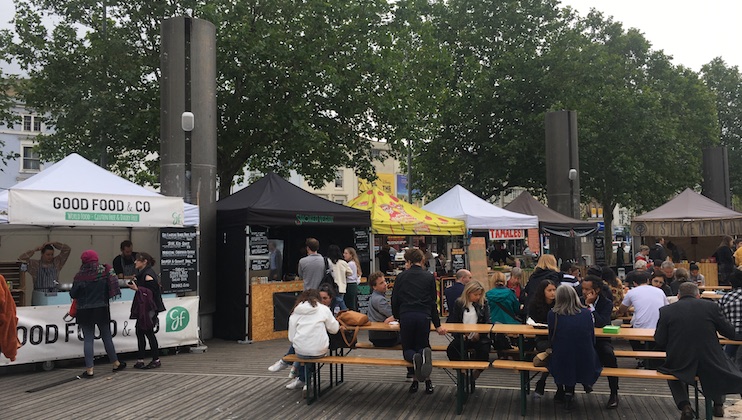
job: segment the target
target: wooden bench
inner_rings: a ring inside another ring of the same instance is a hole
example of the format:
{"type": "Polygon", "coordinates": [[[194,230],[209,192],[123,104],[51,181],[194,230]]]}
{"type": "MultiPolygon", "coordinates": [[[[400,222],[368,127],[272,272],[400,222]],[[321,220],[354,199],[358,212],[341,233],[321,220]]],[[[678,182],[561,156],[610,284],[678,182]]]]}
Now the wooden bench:
{"type": "MultiPolygon", "coordinates": [[[[528,388],[528,377],[527,372],[549,372],[546,367],[535,367],[532,362],[526,361],[496,360],[491,363],[491,368],[511,370],[521,373],[521,415],[526,416],[526,408],[528,388]]],[[[672,380],[677,380],[676,377],[653,370],[603,367],[601,374],[602,377],[617,377],[637,379],[672,380]]],[[[706,420],[713,420],[712,407],[712,402],[708,397],[705,400],[706,420]]],[[[697,413],[699,404],[698,399],[699,389],[697,385],[693,384],[695,391],[695,401],[696,411],[697,413]]]]}
{"type": "MultiPolygon", "coordinates": [[[[365,342],[357,342],[355,348],[358,349],[364,349],[387,350],[396,350],[401,351],[402,349],[401,345],[398,345],[390,347],[379,347],[375,346],[371,343],[365,342]]],[[[448,346],[443,345],[431,345],[430,347],[432,351],[446,351],[448,346]]]]}
{"type": "MultiPolygon", "coordinates": [[[[452,369],[457,371],[456,383],[457,387],[457,402],[456,411],[460,415],[467,398],[467,389],[474,390],[471,372],[475,370],[487,370],[491,363],[483,361],[464,361],[432,360],[432,368],[452,369]]],[[[412,367],[411,363],[401,358],[397,359],[341,356],[329,356],[313,359],[301,359],[296,354],[283,356],[283,360],[290,363],[295,362],[335,365],[353,365],[395,367],[412,367]]],[[[309,386],[310,378],[306,375],[308,391],[306,397],[308,405],[315,401],[321,396],[322,392],[320,385],[320,366],[314,369],[311,379],[311,387],[309,386]]],[[[332,369],[330,369],[330,388],[341,383],[342,379],[333,384],[332,375],[332,369]]]]}

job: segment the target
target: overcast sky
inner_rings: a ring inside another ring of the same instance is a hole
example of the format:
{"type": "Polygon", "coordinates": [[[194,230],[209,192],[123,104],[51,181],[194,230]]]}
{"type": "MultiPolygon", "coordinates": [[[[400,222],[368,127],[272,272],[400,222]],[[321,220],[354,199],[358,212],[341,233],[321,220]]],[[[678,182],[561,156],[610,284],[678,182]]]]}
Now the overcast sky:
{"type": "MultiPolygon", "coordinates": [[[[681,64],[697,71],[714,57],[721,56],[728,65],[736,65],[742,68],[742,25],[739,20],[742,16],[742,0],[673,0],[562,0],[562,4],[571,6],[583,15],[587,14],[590,8],[595,8],[623,23],[626,28],[633,27],[638,28],[652,44],[654,49],[661,49],[667,54],[673,56],[675,64],[681,64]]],[[[14,13],[13,0],[0,0],[0,28],[11,27],[8,23],[14,13]]],[[[12,72],[15,68],[4,65],[3,70],[12,72]]]]}

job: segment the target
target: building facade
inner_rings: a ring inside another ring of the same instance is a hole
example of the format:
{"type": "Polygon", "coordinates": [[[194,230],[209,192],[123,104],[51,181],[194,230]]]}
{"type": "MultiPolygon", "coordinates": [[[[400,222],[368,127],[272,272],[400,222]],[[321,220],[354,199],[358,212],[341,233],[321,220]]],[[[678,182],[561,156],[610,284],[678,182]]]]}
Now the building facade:
{"type": "Polygon", "coordinates": [[[22,104],[16,103],[11,109],[14,119],[12,126],[0,122],[0,140],[3,144],[0,149],[4,156],[10,157],[5,165],[0,165],[0,188],[7,189],[20,182],[34,175],[44,169],[44,163],[40,159],[35,147],[37,143],[37,136],[41,134],[49,134],[53,131],[44,123],[42,116],[36,114],[25,108],[22,104]]]}

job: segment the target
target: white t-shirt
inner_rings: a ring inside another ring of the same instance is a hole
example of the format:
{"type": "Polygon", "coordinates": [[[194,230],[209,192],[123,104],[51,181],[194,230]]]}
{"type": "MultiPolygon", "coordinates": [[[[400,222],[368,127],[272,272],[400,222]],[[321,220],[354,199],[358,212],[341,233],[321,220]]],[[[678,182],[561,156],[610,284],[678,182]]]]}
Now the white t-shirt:
{"type": "Polygon", "coordinates": [[[665,294],[662,289],[649,285],[642,285],[629,290],[622,301],[622,305],[629,307],[634,306],[634,314],[631,321],[634,328],[656,328],[659,317],[659,309],[669,303],[665,294]]]}

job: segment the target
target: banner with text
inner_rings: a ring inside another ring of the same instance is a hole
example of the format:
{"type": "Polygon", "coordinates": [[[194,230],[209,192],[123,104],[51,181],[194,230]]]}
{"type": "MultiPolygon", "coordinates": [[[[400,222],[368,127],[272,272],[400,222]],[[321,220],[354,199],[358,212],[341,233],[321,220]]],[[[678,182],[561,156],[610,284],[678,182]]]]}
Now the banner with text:
{"type": "Polygon", "coordinates": [[[504,229],[489,229],[489,238],[491,241],[500,240],[506,240],[525,239],[525,231],[521,229],[514,229],[510,230],[504,229]]]}
{"type": "MultiPolygon", "coordinates": [[[[0,365],[10,365],[78,358],[84,357],[82,331],[75,322],[64,322],[63,317],[69,309],[69,305],[52,305],[46,306],[17,307],[18,322],[17,335],[22,345],[18,352],[16,360],[12,362],[3,355],[0,355],[0,365]]],[[[159,329],[156,334],[160,348],[198,344],[198,317],[199,297],[163,298],[166,310],[158,315],[159,329]]],[[[133,352],[137,350],[137,339],[134,329],[137,321],[129,319],[132,301],[113,301],[110,306],[111,318],[110,325],[114,343],[117,353],[133,352]]],[[[96,329],[95,355],[105,355],[105,349],[96,329]]]]}
{"type": "Polygon", "coordinates": [[[12,224],[78,226],[115,226],[150,227],[183,226],[184,216],[184,206],[182,198],[161,196],[124,196],[120,195],[70,192],[30,190],[16,190],[10,189],[8,200],[8,221],[12,224]]]}

